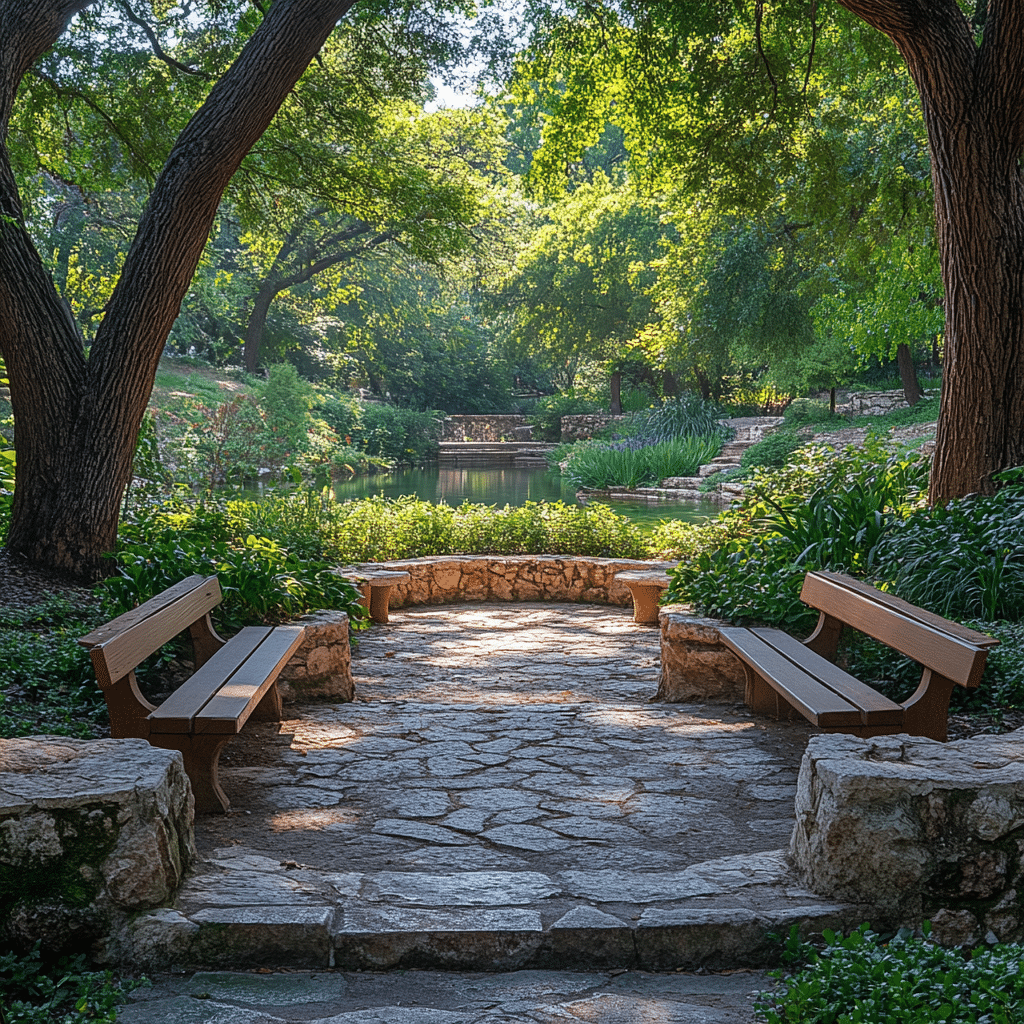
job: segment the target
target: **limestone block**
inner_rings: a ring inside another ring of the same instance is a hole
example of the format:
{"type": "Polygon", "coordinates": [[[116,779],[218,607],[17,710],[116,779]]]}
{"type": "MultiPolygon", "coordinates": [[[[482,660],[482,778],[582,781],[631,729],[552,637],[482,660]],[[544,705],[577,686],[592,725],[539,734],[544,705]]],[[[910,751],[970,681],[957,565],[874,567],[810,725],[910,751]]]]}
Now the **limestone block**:
{"type": "Polygon", "coordinates": [[[657,699],[672,702],[704,701],[736,703],[745,700],[745,677],[742,663],[722,643],[718,628],[726,624],[721,620],[691,615],[688,605],[666,605],[659,612],[661,634],[661,672],[657,699]]]}
{"type": "Polygon", "coordinates": [[[1024,833],[1024,733],[979,737],[947,744],[904,735],[863,739],[841,734],[817,735],[810,740],[801,768],[796,799],[796,822],[790,851],[805,882],[816,892],[875,904],[882,919],[894,924],[917,924],[925,917],[940,925],[941,940],[956,944],[972,942],[991,932],[1001,941],[1020,941],[1024,934],[1024,918],[1020,898],[1024,833]]]}
{"type": "Polygon", "coordinates": [[[301,617],[295,621],[306,629],[302,644],[281,673],[278,685],[283,700],[290,701],[311,698],[322,698],[341,701],[351,701],[354,696],[349,637],[349,621],[346,613],[336,610],[321,610],[301,617]]]}
{"type": "Polygon", "coordinates": [[[16,929],[20,940],[49,939],[46,921],[81,919],[93,930],[138,909],[153,907],[170,900],[195,857],[192,792],[179,753],[155,747],[140,739],[73,740],[61,737],[40,736],[0,741],[0,893],[15,894],[5,905],[0,899],[0,925],[16,929]]]}

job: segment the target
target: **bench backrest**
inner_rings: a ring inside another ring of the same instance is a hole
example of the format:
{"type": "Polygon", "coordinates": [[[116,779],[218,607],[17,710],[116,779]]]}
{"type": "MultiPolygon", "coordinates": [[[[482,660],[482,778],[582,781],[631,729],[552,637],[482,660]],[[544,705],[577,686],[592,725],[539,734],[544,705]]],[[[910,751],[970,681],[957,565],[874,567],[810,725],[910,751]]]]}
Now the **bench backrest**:
{"type": "Polygon", "coordinates": [[[123,678],[164,644],[207,615],[223,599],[217,576],[193,575],[130,611],[103,625],[78,641],[89,650],[100,686],[104,688],[123,678]]]}
{"type": "Polygon", "coordinates": [[[806,575],[801,594],[803,602],[904,654],[928,669],[966,687],[974,687],[979,684],[992,639],[887,595],[864,583],[833,573],[813,572],[806,575]],[[986,643],[975,642],[972,637],[982,638],[986,643]]]}

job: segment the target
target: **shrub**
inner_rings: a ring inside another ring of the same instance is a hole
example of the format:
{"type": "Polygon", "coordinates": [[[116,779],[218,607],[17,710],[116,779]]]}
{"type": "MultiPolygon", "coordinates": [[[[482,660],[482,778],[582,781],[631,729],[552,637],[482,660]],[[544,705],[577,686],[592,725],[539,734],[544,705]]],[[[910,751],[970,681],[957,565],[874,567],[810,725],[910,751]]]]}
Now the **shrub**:
{"type": "Polygon", "coordinates": [[[271,539],[239,530],[242,509],[201,504],[192,509],[176,502],[152,510],[122,531],[117,554],[118,573],[102,582],[100,589],[114,615],[131,608],[193,573],[218,576],[224,599],[214,613],[227,631],[232,632],[249,623],[280,621],[318,608],[344,609],[356,624],[364,617],[354,585],[336,574],[329,563],[301,558],[271,539]]]}
{"type": "Polygon", "coordinates": [[[909,451],[874,438],[861,448],[849,448],[839,452],[813,446],[781,471],[756,471],[739,508],[728,515],[737,517],[721,546],[703,550],[674,570],[667,599],[693,603],[701,613],[741,622],[758,621],[803,631],[813,624],[814,614],[798,600],[803,573],[820,568],[865,572],[873,563],[878,546],[888,530],[920,500],[920,489],[926,481],[927,465],[909,451]]]}
{"type": "Polygon", "coordinates": [[[721,438],[716,435],[709,437],[677,437],[651,444],[641,437],[631,437],[619,442],[578,444],[570,451],[563,472],[564,477],[575,485],[593,489],[603,489],[616,486],[630,488],[646,484],[655,484],[669,476],[693,476],[701,465],[715,457],[721,449],[721,438]]]}
{"type": "Polygon", "coordinates": [[[786,464],[790,456],[806,442],[793,430],[777,430],[751,446],[744,451],[740,460],[741,469],[747,472],[756,468],[779,469],[786,464]]]}
{"type": "Polygon", "coordinates": [[[794,429],[800,426],[809,424],[820,425],[832,425],[842,421],[844,417],[831,413],[828,404],[813,399],[801,398],[794,400],[788,405],[783,413],[787,427],[794,429]]]}
{"type": "Polygon", "coordinates": [[[999,945],[967,951],[940,947],[903,931],[888,939],[874,933],[865,925],[845,937],[826,930],[822,950],[798,940],[795,926],[786,947],[786,957],[795,969],[790,973],[776,972],[779,981],[775,991],[761,993],[754,1006],[766,1024],[808,1024],[812,1022],[847,1022],[861,1024],[927,1024],[931,1022],[946,1024],[1006,1024],[1024,1018],[1024,975],[1019,968],[1023,949],[1018,945],[999,945]]]}
{"type": "Polygon", "coordinates": [[[300,378],[295,367],[288,362],[269,366],[267,383],[259,390],[259,403],[264,415],[267,428],[283,446],[289,455],[296,455],[305,449],[309,412],[313,399],[313,392],[309,383],[300,378]]]}
{"type": "Polygon", "coordinates": [[[1024,619],[1024,488],[1006,487],[992,496],[975,495],[922,511],[894,527],[877,552],[875,575],[890,582],[893,590],[907,600],[952,618],[973,617],[989,621],[1024,619]]]}
{"type": "Polygon", "coordinates": [[[363,406],[362,417],[362,446],[369,455],[381,458],[391,463],[415,463],[436,457],[442,425],[442,413],[425,412],[377,403],[368,403],[363,406]]]}
{"type": "Polygon", "coordinates": [[[724,410],[716,403],[703,400],[699,395],[690,393],[664,403],[659,407],[639,414],[633,419],[631,433],[638,436],[658,438],[704,437],[726,437],[727,430],[718,421],[725,416],[724,410]]]}

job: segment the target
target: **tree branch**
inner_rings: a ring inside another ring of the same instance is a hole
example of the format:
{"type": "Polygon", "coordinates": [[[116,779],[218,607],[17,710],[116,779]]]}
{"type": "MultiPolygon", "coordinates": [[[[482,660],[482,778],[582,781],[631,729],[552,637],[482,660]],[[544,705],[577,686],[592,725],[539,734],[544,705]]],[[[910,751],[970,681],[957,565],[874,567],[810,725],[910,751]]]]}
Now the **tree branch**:
{"type": "Polygon", "coordinates": [[[136,15],[126,0],[121,0],[120,6],[128,20],[140,27],[148,39],[155,55],[162,61],[174,68],[186,74],[201,77],[207,80],[213,80],[214,76],[178,61],[165,52],[151,26],[143,19],[136,15]]]}

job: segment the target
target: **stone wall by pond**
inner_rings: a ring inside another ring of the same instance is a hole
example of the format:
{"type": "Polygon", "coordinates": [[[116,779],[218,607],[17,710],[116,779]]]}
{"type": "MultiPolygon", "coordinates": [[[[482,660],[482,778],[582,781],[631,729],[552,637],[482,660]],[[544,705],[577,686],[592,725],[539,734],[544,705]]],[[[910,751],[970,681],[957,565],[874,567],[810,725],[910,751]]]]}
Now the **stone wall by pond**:
{"type": "Polygon", "coordinates": [[[790,851],[807,884],[817,893],[873,904],[878,910],[875,927],[915,926],[930,919],[933,939],[945,945],[972,945],[986,941],[1024,941],[1024,730],[997,736],[981,736],[949,743],[902,735],[864,739],[838,734],[812,736],[802,763],[796,799],[796,823],[790,851]]]}
{"type": "Polygon", "coordinates": [[[560,418],[561,442],[571,442],[592,437],[594,433],[611,423],[627,419],[623,414],[614,416],[604,413],[593,413],[564,416],[560,418]]]}
{"type": "Polygon", "coordinates": [[[117,936],[133,912],[169,903],[196,854],[193,829],[193,798],[180,753],[151,746],[143,739],[76,740],[52,735],[0,740],[0,947],[28,948],[39,939],[48,950],[91,951],[102,961],[117,957],[117,936]]]}
{"type": "Polygon", "coordinates": [[[441,440],[445,442],[494,442],[519,439],[516,432],[527,426],[526,416],[521,415],[455,415],[447,417],[444,421],[441,440]]]}
{"type": "Polygon", "coordinates": [[[631,598],[626,586],[613,580],[619,571],[648,568],[666,570],[675,563],[562,555],[467,556],[441,556],[380,563],[369,563],[353,567],[355,572],[385,569],[410,573],[410,581],[397,584],[391,594],[390,607],[481,601],[553,601],[586,602],[630,606],[631,598]]]}
{"type": "Polygon", "coordinates": [[[666,605],[659,610],[659,622],[661,633],[661,671],[657,699],[673,703],[703,701],[736,703],[744,700],[745,676],[741,661],[721,642],[719,627],[727,625],[723,620],[695,616],[687,605],[666,605]]]}

